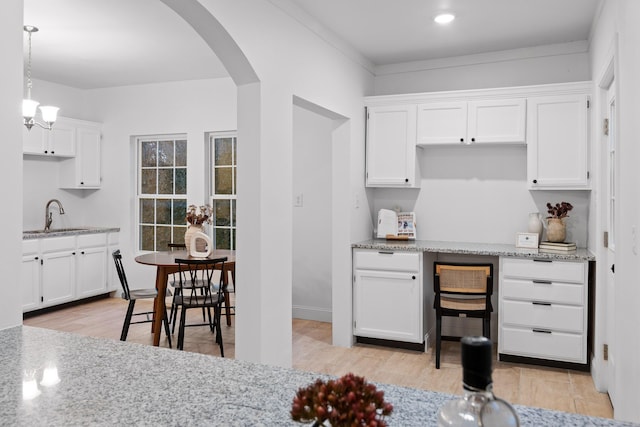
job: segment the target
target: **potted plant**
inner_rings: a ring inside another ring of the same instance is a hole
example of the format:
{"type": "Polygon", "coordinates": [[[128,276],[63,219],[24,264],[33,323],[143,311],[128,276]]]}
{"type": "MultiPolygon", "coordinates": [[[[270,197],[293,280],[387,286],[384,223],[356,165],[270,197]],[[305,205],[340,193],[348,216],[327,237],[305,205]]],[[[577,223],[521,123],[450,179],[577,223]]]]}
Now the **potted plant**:
{"type": "Polygon", "coordinates": [[[569,217],[568,212],[572,210],[573,206],[568,202],[563,201],[554,205],[548,202],[547,207],[549,216],[547,218],[547,240],[551,242],[563,242],[566,237],[566,226],[564,218],[569,217]]]}
{"type": "Polygon", "coordinates": [[[327,422],[332,426],[377,426],[381,427],[388,426],[384,419],[392,412],[393,408],[391,404],[384,401],[384,392],[378,391],[374,385],[366,382],[365,378],[349,373],[338,379],[325,381],[319,380],[305,388],[300,388],[294,398],[290,413],[293,420],[298,422],[307,423],[313,422],[313,426],[325,426],[327,422]]]}

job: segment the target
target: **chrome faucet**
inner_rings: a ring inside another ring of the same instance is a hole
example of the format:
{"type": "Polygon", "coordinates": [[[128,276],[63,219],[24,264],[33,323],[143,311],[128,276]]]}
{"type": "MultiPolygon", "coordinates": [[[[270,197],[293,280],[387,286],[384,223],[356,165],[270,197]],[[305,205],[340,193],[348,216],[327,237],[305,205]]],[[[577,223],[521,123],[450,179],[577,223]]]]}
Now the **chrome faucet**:
{"type": "Polygon", "coordinates": [[[53,202],[57,204],[59,208],[59,212],[61,215],[65,213],[64,209],[60,201],[56,199],[52,199],[47,202],[46,206],[45,219],[45,224],[44,231],[46,232],[50,231],[50,227],[52,222],[52,212],[50,212],[50,206],[53,202]]]}

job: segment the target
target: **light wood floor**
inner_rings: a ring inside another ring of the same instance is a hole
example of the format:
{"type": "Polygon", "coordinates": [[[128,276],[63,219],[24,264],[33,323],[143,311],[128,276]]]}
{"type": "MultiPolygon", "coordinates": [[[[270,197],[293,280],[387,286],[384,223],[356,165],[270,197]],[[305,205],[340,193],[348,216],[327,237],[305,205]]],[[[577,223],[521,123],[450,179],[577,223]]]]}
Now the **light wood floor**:
{"type": "MultiPolygon", "coordinates": [[[[455,394],[461,394],[461,376],[459,343],[444,342],[441,358],[441,369],[435,370],[433,350],[425,353],[359,344],[351,348],[335,347],[331,345],[331,324],[307,320],[293,319],[293,368],[339,376],[351,372],[376,382],[387,383],[455,394]]],[[[513,403],[602,417],[612,418],[613,411],[607,394],[596,392],[590,373],[552,368],[545,368],[502,362],[494,362],[494,390],[497,395],[513,403]]],[[[24,319],[25,325],[75,333],[88,336],[119,339],[127,303],[119,298],[109,298],[24,319]]],[[[206,327],[187,328],[185,339],[185,351],[197,352],[219,356],[219,348],[213,343],[213,336],[206,327]]],[[[150,345],[152,341],[149,324],[131,325],[127,341],[150,345]]],[[[234,328],[223,325],[223,337],[226,357],[233,358],[235,354],[234,328]]],[[[151,308],[151,302],[138,301],[137,311],[151,308]]],[[[192,309],[191,316],[196,318],[202,314],[192,309]]],[[[160,346],[168,346],[164,334],[160,346]]],[[[172,340],[177,341],[177,331],[172,340]]]]}

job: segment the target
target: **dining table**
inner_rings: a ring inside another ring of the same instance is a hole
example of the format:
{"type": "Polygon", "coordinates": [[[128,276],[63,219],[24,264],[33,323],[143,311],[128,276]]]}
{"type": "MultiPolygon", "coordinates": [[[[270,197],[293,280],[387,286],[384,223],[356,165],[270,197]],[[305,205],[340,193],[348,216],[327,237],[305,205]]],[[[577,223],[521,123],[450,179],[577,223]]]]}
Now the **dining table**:
{"type": "MultiPolygon", "coordinates": [[[[172,251],[165,251],[151,252],[139,255],[135,259],[136,262],[146,265],[156,266],[156,283],[157,295],[154,301],[154,313],[152,325],[153,341],[154,347],[159,345],[162,327],[163,313],[166,313],[165,299],[169,276],[179,271],[177,259],[190,259],[192,258],[186,250],[174,250],[172,251]]],[[[224,287],[227,288],[228,284],[228,277],[231,273],[234,289],[236,285],[235,276],[235,250],[214,249],[206,258],[211,259],[215,259],[225,257],[227,258],[222,268],[222,278],[224,287]]],[[[225,310],[227,325],[231,326],[231,308],[229,302],[228,292],[225,292],[225,310]]]]}

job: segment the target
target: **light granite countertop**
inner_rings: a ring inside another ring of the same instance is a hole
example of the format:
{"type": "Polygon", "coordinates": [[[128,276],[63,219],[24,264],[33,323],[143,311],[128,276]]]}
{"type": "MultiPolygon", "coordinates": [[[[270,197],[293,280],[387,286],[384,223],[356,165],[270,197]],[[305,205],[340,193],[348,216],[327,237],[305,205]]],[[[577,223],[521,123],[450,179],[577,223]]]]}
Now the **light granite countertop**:
{"type": "Polygon", "coordinates": [[[104,227],[84,226],[84,227],[53,229],[46,232],[42,230],[31,230],[23,231],[23,240],[28,240],[45,238],[69,236],[84,234],[90,234],[114,232],[119,232],[121,228],[115,227],[104,227]]]}
{"type": "MultiPolygon", "coordinates": [[[[95,338],[25,326],[0,330],[0,425],[15,426],[254,426],[297,426],[288,416],[292,400],[298,388],[306,386],[322,375],[205,355],[112,340],[95,338]],[[39,385],[39,394],[28,399],[23,397],[25,375],[30,375],[41,384],[44,368],[57,366],[59,382],[47,387],[39,385]]],[[[394,405],[394,412],[387,419],[390,426],[436,426],[436,411],[452,395],[377,383],[378,388],[384,391],[386,400],[394,405]]],[[[519,406],[515,406],[523,426],[629,426],[634,425],[613,420],[519,406]]]]}
{"type": "Polygon", "coordinates": [[[588,249],[582,248],[564,253],[554,253],[536,249],[532,249],[518,248],[514,245],[504,244],[493,244],[420,240],[398,241],[382,239],[372,239],[361,242],[352,244],[352,248],[383,250],[395,250],[425,252],[459,254],[516,257],[538,259],[565,260],[594,261],[596,257],[588,249]]]}

